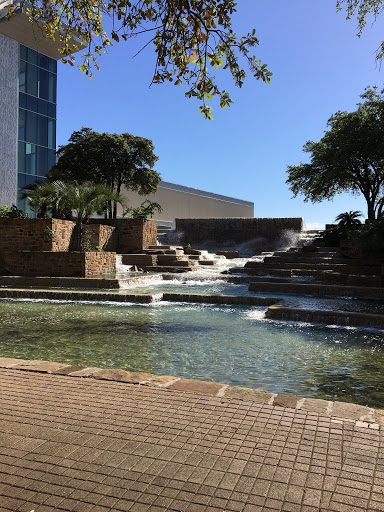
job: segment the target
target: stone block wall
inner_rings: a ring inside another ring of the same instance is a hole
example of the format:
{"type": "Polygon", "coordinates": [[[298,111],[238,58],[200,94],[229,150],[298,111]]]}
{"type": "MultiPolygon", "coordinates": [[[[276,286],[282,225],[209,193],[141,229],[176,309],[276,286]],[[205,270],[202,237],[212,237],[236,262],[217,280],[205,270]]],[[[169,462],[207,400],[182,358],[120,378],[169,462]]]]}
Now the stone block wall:
{"type": "Polygon", "coordinates": [[[51,252],[29,251],[21,251],[17,252],[0,252],[0,272],[5,275],[32,276],[42,276],[90,277],[115,272],[116,268],[116,253],[112,252],[51,252]]]}
{"type": "Polygon", "coordinates": [[[122,218],[118,219],[90,219],[90,225],[95,224],[101,224],[115,227],[117,231],[117,253],[128,253],[132,251],[141,250],[148,248],[148,246],[157,244],[157,225],[155,221],[143,221],[135,219],[129,219],[122,218]]]}
{"type": "Polygon", "coordinates": [[[237,245],[252,241],[256,241],[259,239],[262,246],[261,250],[271,250],[277,247],[280,241],[290,233],[298,233],[302,231],[303,227],[303,218],[208,218],[206,219],[176,219],[176,231],[181,233],[183,238],[181,243],[189,243],[195,247],[210,248],[233,248],[237,245]]]}
{"type": "MultiPolygon", "coordinates": [[[[75,222],[71,221],[56,219],[31,219],[31,223],[38,222],[46,221],[49,229],[51,229],[53,237],[51,249],[38,249],[41,250],[50,250],[56,252],[64,252],[69,251],[73,242],[74,232],[75,226],[75,222]]],[[[48,235],[44,235],[44,229],[42,229],[41,233],[44,243],[48,235]]],[[[27,250],[26,246],[23,250],[27,250]]]]}
{"type": "MultiPolygon", "coordinates": [[[[43,251],[64,252],[76,249],[75,238],[75,222],[57,219],[0,219],[0,251],[43,251]]],[[[151,245],[157,245],[157,224],[153,221],[144,222],[139,220],[127,219],[114,219],[110,220],[98,219],[91,219],[90,224],[84,225],[84,232],[91,231],[90,244],[93,250],[100,246],[104,251],[114,251],[122,253],[144,249],[151,245]]]]}
{"type": "Polygon", "coordinates": [[[87,252],[85,253],[78,253],[84,256],[84,277],[95,276],[110,273],[114,273],[116,270],[116,252],[87,252]]]}
{"type": "Polygon", "coordinates": [[[0,219],[0,252],[7,251],[68,251],[71,243],[75,222],[55,219],[0,219]]]}
{"type": "Polygon", "coordinates": [[[99,224],[89,224],[84,226],[85,230],[85,233],[89,232],[90,234],[89,243],[93,250],[98,247],[105,251],[116,251],[118,247],[118,232],[114,226],[110,226],[99,224]]]}
{"type": "Polygon", "coordinates": [[[147,266],[152,266],[157,265],[157,257],[156,255],[146,254],[124,254],[122,258],[122,263],[125,265],[136,265],[140,267],[147,266]]]}

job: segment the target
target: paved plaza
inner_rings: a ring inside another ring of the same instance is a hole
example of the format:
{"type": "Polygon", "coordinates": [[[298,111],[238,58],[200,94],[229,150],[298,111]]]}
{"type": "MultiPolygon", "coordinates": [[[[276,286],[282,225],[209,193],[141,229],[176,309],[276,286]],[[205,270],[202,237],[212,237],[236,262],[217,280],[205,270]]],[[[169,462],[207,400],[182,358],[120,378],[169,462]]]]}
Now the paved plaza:
{"type": "Polygon", "coordinates": [[[120,511],[147,512],[177,511],[184,512],[256,512],[260,511],[315,512],[325,511],[344,512],[384,511],[384,439],[381,425],[321,416],[315,413],[237,399],[112,381],[81,378],[3,368],[0,372],[0,511],[47,512],[53,511],[96,512],[120,511]]]}

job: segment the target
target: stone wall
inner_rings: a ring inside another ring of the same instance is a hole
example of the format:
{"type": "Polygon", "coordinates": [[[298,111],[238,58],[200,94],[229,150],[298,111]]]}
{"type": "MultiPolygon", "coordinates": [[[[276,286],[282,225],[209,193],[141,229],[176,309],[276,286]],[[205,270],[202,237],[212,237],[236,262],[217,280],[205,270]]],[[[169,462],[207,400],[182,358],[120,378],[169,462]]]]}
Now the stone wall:
{"type": "Polygon", "coordinates": [[[89,224],[85,226],[85,235],[87,239],[87,232],[91,235],[89,238],[89,243],[93,250],[100,248],[105,251],[117,251],[118,247],[118,232],[114,226],[109,226],[101,224],[89,224]]]}
{"type": "MultiPolygon", "coordinates": [[[[42,248],[38,250],[50,250],[56,252],[64,252],[69,251],[74,242],[74,234],[75,222],[57,219],[31,219],[31,226],[35,222],[39,224],[43,224],[44,220],[47,226],[52,232],[52,242],[51,249],[46,249],[42,248]]],[[[47,236],[47,228],[43,227],[40,232],[42,243],[45,243],[47,236]]],[[[24,250],[28,249],[26,246],[24,250]]]]}
{"type": "Polygon", "coordinates": [[[5,275],[32,276],[48,276],[87,277],[100,275],[115,272],[116,268],[116,253],[112,252],[54,252],[24,251],[14,252],[0,252],[0,272],[5,275]]]}
{"type": "Polygon", "coordinates": [[[0,252],[7,251],[68,251],[71,243],[75,222],[53,219],[0,219],[0,252]]]}
{"type": "Polygon", "coordinates": [[[101,224],[115,227],[117,231],[117,253],[128,253],[134,251],[146,249],[149,246],[157,244],[157,225],[155,221],[146,221],[131,219],[120,218],[118,219],[90,219],[90,225],[95,224],[101,224]]]}
{"type": "MultiPolygon", "coordinates": [[[[71,221],[50,218],[48,219],[0,219],[0,252],[5,251],[42,251],[65,252],[77,249],[76,244],[75,222],[71,221]]],[[[118,235],[116,227],[100,224],[83,225],[86,238],[89,231],[90,233],[89,243],[93,251],[98,247],[105,251],[116,251],[118,248],[118,235]]]]}
{"type": "Polygon", "coordinates": [[[285,239],[289,243],[289,237],[302,231],[303,227],[303,218],[208,218],[206,219],[176,219],[176,231],[180,233],[181,237],[181,243],[185,244],[189,243],[195,247],[199,248],[214,249],[228,249],[237,248],[242,244],[252,244],[260,250],[266,251],[276,249],[285,244],[285,239]]]}
{"type": "Polygon", "coordinates": [[[151,266],[153,266],[157,264],[157,257],[156,255],[146,254],[124,254],[122,259],[122,263],[125,265],[136,265],[140,267],[151,266]]]}

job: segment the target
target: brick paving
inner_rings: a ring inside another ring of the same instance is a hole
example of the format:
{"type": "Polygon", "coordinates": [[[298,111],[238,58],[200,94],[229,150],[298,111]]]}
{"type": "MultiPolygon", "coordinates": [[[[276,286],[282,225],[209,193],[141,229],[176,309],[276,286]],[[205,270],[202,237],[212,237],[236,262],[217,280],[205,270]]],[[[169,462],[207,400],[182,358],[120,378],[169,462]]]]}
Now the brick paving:
{"type": "Polygon", "coordinates": [[[362,422],[322,416],[315,413],[243,400],[119,382],[2,368],[0,372],[0,511],[41,512],[57,511],[86,512],[129,511],[136,512],[256,512],[260,511],[307,512],[347,512],[384,511],[384,441],[382,428],[377,424],[366,427],[362,422]]]}

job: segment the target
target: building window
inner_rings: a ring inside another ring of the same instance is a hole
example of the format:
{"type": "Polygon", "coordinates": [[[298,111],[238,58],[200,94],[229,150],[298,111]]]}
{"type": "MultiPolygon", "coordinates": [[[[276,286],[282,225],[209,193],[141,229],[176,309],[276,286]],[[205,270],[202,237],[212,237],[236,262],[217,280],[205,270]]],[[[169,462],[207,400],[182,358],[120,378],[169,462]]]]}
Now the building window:
{"type": "MultiPolygon", "coordinates": [[[[57,62],[51,58],[20,44],[19,110],[19,134],[18,157],[18,192],[20,196],[20,188],[31,183],[36,179],[44,180],[47,173],[54,164],[56,159],[55,153],[56,143],[56,104],[57,62]]],[[[29,208],[25,200],[19,202],[19,207],[25,211],[29,208]]]]}

